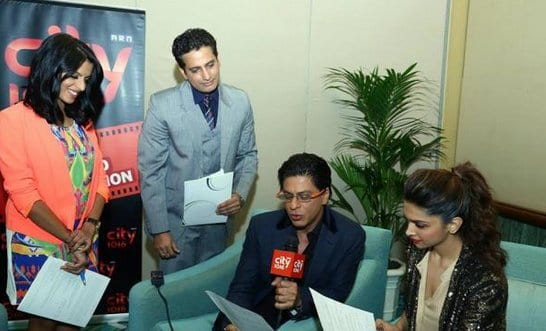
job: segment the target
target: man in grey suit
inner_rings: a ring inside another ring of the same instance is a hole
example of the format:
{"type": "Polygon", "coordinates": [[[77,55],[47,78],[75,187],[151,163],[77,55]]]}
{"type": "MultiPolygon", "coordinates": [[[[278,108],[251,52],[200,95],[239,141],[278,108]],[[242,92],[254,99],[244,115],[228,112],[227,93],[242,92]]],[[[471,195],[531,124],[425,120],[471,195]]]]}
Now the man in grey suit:
{"type": "Polygon", "coordinates": [[[214,173],[222,169],[226,172],[234,171],[232,197],[218,205],[215,212],[222,215],[231,216],[240,211],[256,176],[257,166],[257,150],[255,140],[253,113],[248,97],[244,91],[220,82],[218,53],[215,38],[203,29],[189,29],[174,39],[172,51],[185,81],[179,85],[156,93],[151,96],[147,113],[138,143],[138,162],[141,184],[141,193],[146,220],[146,229],[153,239],[153,245],[160,257],[160,267],[165,274],[192,266],[219,253],[225,248],[229,224],[185,226],[183,222],[184,214],[184,182],[214,173]]]}

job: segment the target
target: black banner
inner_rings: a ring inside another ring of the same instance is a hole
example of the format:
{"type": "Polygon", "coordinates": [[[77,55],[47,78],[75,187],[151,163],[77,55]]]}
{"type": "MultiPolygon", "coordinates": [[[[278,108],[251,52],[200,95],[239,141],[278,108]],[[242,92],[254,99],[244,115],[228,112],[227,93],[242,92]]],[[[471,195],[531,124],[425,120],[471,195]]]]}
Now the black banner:
{"type": "MultiPolygon", "coordinates": [[[[102,86],[106,104],[96,126],[100,142],[105,158],[104,163],[112,198],[103,212],[100,231],[99,268],[101,273],[112,279],[95,314],[127,313],[128,309],[128,293],[132,285],[141,280],[141,202],[136,157],[137,141],[143,119],[145,15],[143,11],[47,1],[26,1],[0,0],[0,49],[1,53],[0,74],[0,110],[22,99],[32,57],[35,51],[47,36],[59,32],[65,32],[89,44],[103,67],[105,78],[102,86]]],[[[5,294],[6,274],[6,242],[4,213],[5,193],[0,191],[0,231],[1,235],[0,250],[0,299],[7,308],[10,320],[21,319],[26,317],[10,305],[5,294]]]]}

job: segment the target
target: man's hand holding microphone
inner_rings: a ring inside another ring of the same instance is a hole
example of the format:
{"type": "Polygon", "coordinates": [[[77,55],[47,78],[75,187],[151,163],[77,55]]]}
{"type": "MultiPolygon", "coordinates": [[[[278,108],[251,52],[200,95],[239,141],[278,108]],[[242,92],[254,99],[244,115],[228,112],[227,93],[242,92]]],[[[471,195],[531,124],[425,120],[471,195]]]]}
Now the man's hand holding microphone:
{"type": "MultiPolygon", "coordinates": [[[[282,321],[282,312],[285,310],[300,308],[302,304],[299,291],[297,280],[303,278],[304,265],[305,261],[305,255],[297,253],[299,242],[295,235],[286,238],[284,245],[284,250],[274,249],[270,270],[271,275],[276,276],[270,285],[275,286],[275,301],[274,308],[278,310],[277,324],[275,328],[279,327],[282,321]]],[[[239,330],[233,324],[229,324],[223,329],[227,331],[235,331],[239,330]]]]}
{"type": "Polygon", "coordinates": [[[297,280],[303,278],[304,271],[305,255],[297,253],[299,243],[298,238],[294,235],[286,238],[284,245],[284,250],[274,250],[271,263],[270,274],[278,276],[272,281],[272,286],[276,286],[275,293],[275,308],[279,310],[277,321],[277,329],[282,321],[282,311],[297,308],[301,308],[302,303],[300,298],[297,280]]]}
{"type": "Polygon", "coordinates": [[[301,300],[299,294],[298,288],[298,284],[294,281],[290,280],[286,280],[281,277],[276,277],[271,285],[276,287],[275,296],[275,308],[280,310],[284,310],[291,309],[295,307],[301,306],[301,300]]]}

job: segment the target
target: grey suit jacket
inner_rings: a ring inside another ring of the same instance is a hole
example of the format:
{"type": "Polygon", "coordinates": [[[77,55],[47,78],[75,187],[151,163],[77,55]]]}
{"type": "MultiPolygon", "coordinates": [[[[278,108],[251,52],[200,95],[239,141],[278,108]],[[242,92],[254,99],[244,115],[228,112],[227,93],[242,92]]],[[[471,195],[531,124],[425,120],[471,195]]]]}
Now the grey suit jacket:
{"type": "MultiPolygon", "coordinates": [[[[147,231],[152,234],[179,229],[183,218],[184,190],[184,181],[199,178],[209,174],[204,172],[205,167],[202,147],[208,127],[199,106],[194,103],[190,84],[186,81],[179,85],[156,93],[151,96],[148,109],[138,144],[138,161],[143,205],[147,220],[147,231]]],[[[257,172],[257,150],[255,140],[253,113],[248,97],[244,91],[225,84],[220,84],[217,125],[220,129],[221,141],[221,166],[225,172],[234,171],[233,190],[246,199],[257,172]]]]}

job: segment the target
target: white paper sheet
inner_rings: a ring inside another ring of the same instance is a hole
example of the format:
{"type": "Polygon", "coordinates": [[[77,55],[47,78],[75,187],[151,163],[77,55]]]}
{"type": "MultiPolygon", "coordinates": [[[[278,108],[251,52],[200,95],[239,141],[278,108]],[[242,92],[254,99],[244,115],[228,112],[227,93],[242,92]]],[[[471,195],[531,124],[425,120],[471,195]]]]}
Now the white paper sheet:
{"type": "Polygon", "coordinates": [[[337,331],[341,330],[348,331],[376,331],[374,317],[372,313],[344,304],[325,296],[314,290],[310,289],[315,306],[317,310],[320,322],[324,331],[337,331]]]}
{"type": "Polygon", "coordinates": [[[205,177],[184,182],[184,217],[183,221],[185,225],[195,225],[225,223],[227,220],[227,216],[216,214],[216,209],[218,204],[225,201],[231,197],[232,192],[233,172],[225,173],[222,168],[220,171],[205,177]]]}
{"type": "Polygon", "coordinates": [[[219,310],[223,312],[230,321],[237,327],[239,331],[274,331],[264,319],[262,316],[242,307],[239,306],[222,297],[211,291],[205,291],[218,308],[219,310]]]}
{"type": "Polygon", "coordinates": [[[110,278],[92,271],[85,270],[86,285],[84,285],[79,275],[72,274],[60,269],[66,262],[60,259],[49,257],[44,264],[17,309],[21,311],[78,326],[85,327],[91,318],[110,280],[110,278]]]}

